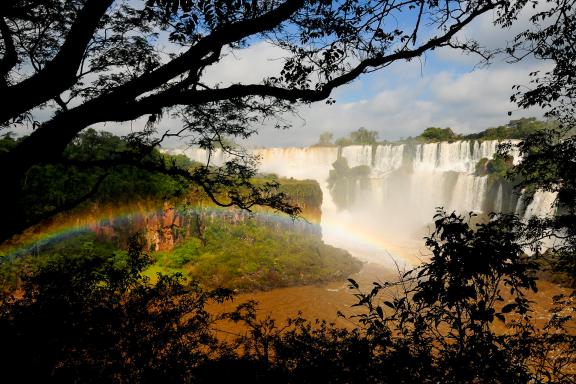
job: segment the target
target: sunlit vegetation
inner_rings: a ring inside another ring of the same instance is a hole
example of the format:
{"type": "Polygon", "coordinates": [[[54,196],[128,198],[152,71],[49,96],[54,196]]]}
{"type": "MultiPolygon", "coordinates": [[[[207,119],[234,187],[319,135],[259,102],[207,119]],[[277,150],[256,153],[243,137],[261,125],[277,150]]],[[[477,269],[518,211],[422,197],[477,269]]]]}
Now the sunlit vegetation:
{"type": "Polygon", "coordinates": [[[53,249],[54,256],[24,272],[18,290],[6,292],[0,300],[0,335],[3,341],[0,356],[5,374],[16,372],[26,382],[48,377],[57,382],[83,381],[142,382],[157,378],[165,382],[219,382],[227,380],[285,383],[319,382],[354,383],[358,377],[376,383],[391,383],[400,377],[407,383],[539,382],[546,383],[573,383],[573,337],[566,332],[570,299],[558,296],[545,328],[535,328],[532,324],[535,315],[526,294],[537,289],[532,271],[533,263],[524,257],[514,228],[520,224],[514,217],[503,217],[473,229],[460,217],[438,213],[434,231],[425,241],[433,256],[429,262],[402,276],[399,282],[374,282],[368,291],[350,279],[362,312],[349,318],[357,324],[353,329],[293,317],[285,328],[269,318],[258,318],[255,303],[240,303],[236,309],[214,317],[205,309],[208,304],[232,298],[230,290],[203,290],[194,284],[189,284],[179,275],[159,275],[153,280],[142,273],[150,261],[137,238],[132,240],[128,251],[116,254],[103,249],[96,251],[85,239],[65,247],[53,249]],[[219,338],[219,328],[222,320],[241,324],[247,331],[235,337],[219,338]]]}
{"type": "Polygon", "coordinates": [[[453,132],[451,128],[444,128],[430,127],[425,129],[423,133],[416,138],[420,138],[427,142],[448,141],[453,141],[459,137],[453,132]]]}
{"type": "MultiPolygon", "coordinates": [[[[181,240],[173,249],[149,252],[153,262],[143,273],[155,281],[158,271],[166,274],[179,273],[207,288],[224,287],[243,290],[259,290],[345,279],[359,270],[361,263],[350,256],[348,252],[324,244],[317,233],[291,228],[289,224],[278,226],[255,219],[247,219],[238,223],[232,223],[225,219],[217,217],[206,222],[201,238],[194,234],[181,240]]],[[[0,264],[1,284],[5,289],[19,285],[18,277],[23,271],[38,270],[51,263],[72,264],[94,260],[104,263],[114,271],[120,271],[126,266],[126,251],[118,247],[114,239],[102,237],[91,231],[86,230],[67,239],[30,247],[24,252],[19,252],[15,258],[4,258],[0,264]]],[[[146,239],[140,235],[144,244],[146,239]]],[[[125,232],[131,233],[128,227],[125,232]]]]}
{"type": "Polygon", "coordinates": [[[500,126],[487,129],[478,133],[463,136],[463,139],[493,140],[516,139],[523,139],[530,135],[540,131],[553,128],[557,126],[556,122],[552,120],[548,121],[543,121],[539,120],[534,117],[522,118],[515,120],[510,120],[507,124],[500,126]]]}
{"type": "Polygon", "coordinates": [[[291,230],[287,228],[276,229],[271,225],[265,225],[255,220],[249,220],[233,225],[224,221],[217,221],[207,224],[204,235],[204,244],[199,238],[190,238],[170,251],[156,253],[154,257],[157,262],[150,272],[154,272],[156,268],[164,268],[168,271],[178,271],[208,287],[223,287],[247,290],[264,289],[345,279],[359,270],[361,263],[350,256],[346,251],[332,247],[323,243],[317,234],[291,230]]]}
{"type": "Polygon", "coordinates": [[[423,133],[418,136],[404,140],[406,142],[426,143],[444,141],[469,140],[505,140],[522,139],[533,133],[551,128],[558,124],[553,121],[543,121],[531,116],[530,118],[522,118],[515,120],[511,120],[506,124],[501,126],[488,128],[477,133],[464,135],[456,133],[450,128],[438,128],[434,127],[426,128],[423,133]]]}

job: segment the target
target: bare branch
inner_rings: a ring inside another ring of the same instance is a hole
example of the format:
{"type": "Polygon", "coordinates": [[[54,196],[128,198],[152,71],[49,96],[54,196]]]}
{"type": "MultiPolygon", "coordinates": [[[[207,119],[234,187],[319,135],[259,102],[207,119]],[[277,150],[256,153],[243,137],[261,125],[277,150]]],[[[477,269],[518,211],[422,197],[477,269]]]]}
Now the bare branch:
{"type": "Polygon", "coordinates": [[[47,101],[66,90],[76,82],[76,73],[83,58],[85,50],[95,31],[98,24],[114,0],[87,0],[68,33],[67,37],[57,55],[40,72],[17,84],[4,89],[0,94],[5,103],[0,113],[0,122],[5,122],[47,101]]]}
{"type": "Polygon", "coordinates": [[[5,51],[4,56],[0,60],[0,87],[4,88],[8,86],[7,82],[6,77],[9,72],[18,63],[18,58],[14,43],[12,36],[12,32],[6,23],[3,17],[0,17],[0,32],[3,38],[5,51]]]}

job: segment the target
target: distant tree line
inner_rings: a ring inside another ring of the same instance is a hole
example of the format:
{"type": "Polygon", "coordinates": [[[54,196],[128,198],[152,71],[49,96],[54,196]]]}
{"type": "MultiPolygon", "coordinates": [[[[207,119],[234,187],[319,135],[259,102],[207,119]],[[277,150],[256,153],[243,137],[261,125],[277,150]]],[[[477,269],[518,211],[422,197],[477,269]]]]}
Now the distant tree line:
{"type": "Polygon", "coordinates": [[[511,120],[506,124],[501,126],[488,128],[480,132],[466,135],[455,133],[452,128],[428,127],[419,135],[414,137],[393,141],[384,140],[378,141],[379,132],[361,128],[350,133],[348,137],[344,137],[334,140],[333,134],[329,132],[325,132],[321,133],[319,140],[314,146],[337,146],[360,145],[371,145],[397,143],[423,143],[440,142],[445,141],[450,142],[460,140],[492,140],[523,139],[536,132],[556,127],[559,123],[554,120],[539,120],[533,117],[511,120]]]}
{"type": "Polygon", "coordinates": [[[314,146],[337,146],[360,145],[372,145],[377,144],[378,132],[376,131],[369,130],[363,127],[350,133],[348,137],[343,137],[339,138],[334,141],[333,134],[329,132],[325,132],[321,133],[318,143],[314,144],[314,146]]]}

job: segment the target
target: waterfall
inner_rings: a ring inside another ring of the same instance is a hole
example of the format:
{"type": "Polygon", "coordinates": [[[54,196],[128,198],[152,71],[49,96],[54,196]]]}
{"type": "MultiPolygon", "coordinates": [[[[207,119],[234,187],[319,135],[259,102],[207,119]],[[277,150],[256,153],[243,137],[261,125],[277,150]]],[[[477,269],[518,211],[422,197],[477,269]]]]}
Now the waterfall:
{"type": "MultiPolygon", "coordinates": [[[[491,183],[488,175],[480,176],[476,174],[477,163],[483,158],[492,159],[497,151],[498,141],[458,141],[421,144],[354,145],[341,148],[334,147],[278,148],[254,149],[247,152],[260,158],[260,171],[264,173],[274,173],[282,177],[318,180],[324,195],[322,206],[322,228],[324,240],[328,243],[365,255],[371,252],[381,254],[387,250],[381,244],[373,248],[381,238],[395,239],[421,239],[426,232],[426,226],[432,222],[436,207],[462,214],[492,210],[514,209],[518,212],[523,209],[522,202],[516,202],[515,197],[509,196],[509,188],[505,191],[500,184],[491,183]],[[349,167],[366,166],[370,169],[368,179],[361,183],[357,180],[347,188],[353,196],[353,202],[347,207],[337,207],[330,193],[327,181],[332,165],[340,157],[347,161],[349,167]],[[350,234],[356,234],[356,239],[363,238],[362,242],[355,245],[351,244],[350,234]]],[[[525,217],[549,215],[555,195],[545,192],[537,192],[524,211],[525,217]]],[[[204,163],[209,159],[206,150],[191,148],[172,152],[185,154],[192,159],[204,163]]],[[[210,157],[211,164],[219,165],[230,159],[229,155],[217,149],[210,157]]],[[[513,162],[517,163],[520,159],[515,152],[513,162]]]]}
{"type": "Polygon", "coordinates": [[[520,215],[525,207],[524,206],[524,190],[522,190],[516,204],[514,212],[516,215],[520,215]]]}
{"type": "Polygon", "coordinates": [[[346,158],[349,166],[354,167],[363,165],[366,166],[372,166],[372,146],[364,145],[353,145],[351,146],[347,146],[342,148],[342,157],[346,158]]]}
{"type": "Polygon", "coordinates": [[[524,220],[526,220],[533,216],[541,218],[549,217],[553,215],[555,210],[554,208],[554,204],[557,197],[557,192],[541,191],[536,191],[532,199],[526,208],[524,215],[524,220]]]}
{"type": "Polygon", "coordinates": [[[404,145],[380,145],[376,147],[373,168],[373,172],[375,176],[382,176],[391,172],[401,167],[403,159],[404,151],[404,145]]]}
{"type": "Polygon", "coordinates": [[[498,187],[498,188],[495,205],[493,206],[496,208],[494,208],[496,212],[501,212],[503,208],[503,188],[501,182],[498,187]]]}
{"type": "Polygon", "coordinates": [[[462,213],[471,212],[482,212],[483,204],[486,197],[487,181],[487,176],[478,177],[470,174],[461,173],[463,174],[458,174],[456,185],[452,194],[451,201],[448,207],[452,210],[462,213]]]}

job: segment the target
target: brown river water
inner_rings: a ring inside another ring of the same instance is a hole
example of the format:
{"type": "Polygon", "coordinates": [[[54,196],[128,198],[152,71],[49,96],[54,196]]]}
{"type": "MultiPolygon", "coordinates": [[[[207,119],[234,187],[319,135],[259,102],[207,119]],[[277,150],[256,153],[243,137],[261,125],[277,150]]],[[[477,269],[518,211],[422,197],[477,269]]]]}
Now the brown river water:
{"type": "MultiPolygon", "coordinates": [[[[240,304],[252,300],[257,302],[258,316],[259,320],[268,316],[275,320],[277,325],[281,326],[286,324],[288,318],[295,318],[300,311],[304,318],[312,321],[317,319],[335,323],[338,327],[352,327],[356,325],[354,319],[348,317],[363,311],[358,307],[351,307],[359,300],[353,295],[359,291],[350,288],[350,283],[344,279],[340,281],[310,285],[282,288],[265,291],[242,293],[235,296],[233,301],[222,304],[213,304],[208,306],[208,310],[214,314],[232,311],[240,304]],[[348,318],[338,317],[338,312],[344,314],[348,318]]],[[[390,262],[384,263],[375,262],[380,254],[381,250],[371,250],[368,254],[358,250],[350,252],[357,258],[365,262],[361,271],[351,276],[360,286],[360,291],[367,292],[372,288],[372,282],[395,281],[405,269],[419,264],[427,258],[423,245],[423,240],[405,241],[395,241],[391,239],[386,239],[386,250],[393,254],[395,259],[408,264],[404,267],[391,265],[390,262]]],[[[230,322],[222,322],[217,325],[224,335],[230,333],[234,334],[243,333],[244,328],[230,322]]]]}
{"type": "MultiPolygon", "coordinates": [[[[350,283],[346,280],[328,283],[275,289],[268,291],[237,294],[233,301],[222,304],[212,304],[208,306],[209,313],[217,314],[234,310],[237,305],[252,300],[257,301],[258,319],[262,319],[269,315],[280,327],[287,324],[287,318],[295,318],[300,311],[304,318],[311,321],[318,319],[333,323],[339,327],[353,328],[357,325],[354,318],[349,316],[363,312],[363,308],[351,306],[358,301],[354,295],[358,291],[350,288],[350,283]],[[338,312],[343,313],[347,318],[338,316],[338,312]]],[[[552,306],[551,299],[554,295],[562,294],[569,295],[571,290],[566,288],[562,288],[552,282],[541,280],[537,282],[539,289],[538,293],[527,292],[527,298],[532,301],[533,317],[536,327],[543,327],[552,315],[551,310],[552,306]]],[[[361,271],[350,277],[357,281],[362,292],[368,292],[372,287],[372,282],[397,281],[400,273],[377,263],[365,263],[361,271]]],[[[216,324],[216,329],[226,338],[245,333],[246,327],[230,322],[220,322],[216,324]]],[[[383,291],[379,296],[379,300],[389,300],[392,293],[383,291]]],[[[576,334],[576,324],[570,323],[568,332],[576,334]]]]}
{"type": "MultiPolygon", "coordinates": [[[[233,301],[222,304],[212,304],[207,309],[214,314],[231,311],[239,304],[252,300],[257,301],[258,316],[259,320],[269,316],[274,319],[279,326],[285,325],[288,318],[295,318],[300,311],[303,317],[309,320],[319,319],[334,323],[340,327],[355,327],[354,319],[348,319],[338,316],[338,311],[348,316],[361,312],[361,308],[351,306],[358,301],[353,294],[359,291],[349,288],[350,283],[345,280],[331,283],[274,289],[269,291],[245,293],[236,295],[233,301]]],[[[398,274],[377,264],[365,264],[361,271],[351,277],[360,284],[360,289],[365,292],[370,290],[373,282],[383,282],[397,279],[398,274]]],[[[244,328],[235,324],[221,322],[216,327],[224,333],[241,333],[244,328]]]]}

